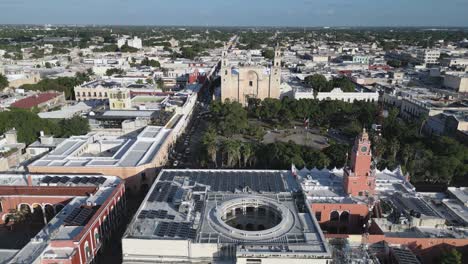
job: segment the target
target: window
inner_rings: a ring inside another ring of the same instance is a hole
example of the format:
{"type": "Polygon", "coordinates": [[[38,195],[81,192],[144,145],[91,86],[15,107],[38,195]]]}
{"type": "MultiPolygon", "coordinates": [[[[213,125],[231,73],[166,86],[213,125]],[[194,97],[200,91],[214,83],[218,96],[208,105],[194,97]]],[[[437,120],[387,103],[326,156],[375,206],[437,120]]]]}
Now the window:
{"type": "Polygon", "coordinates": [[[100,235],[97,228],[95,228],[94,231],[94,237],[97,245],[99,245],[101,243],[100,239],[100,235]]]}
{"type": "Polygon", "coordinates": [[[262,263],[262,260],[260,259],[247,259],[246,262],[246,264],[258,264],[262,263]]]}
{"type": "Polygon", "coordinates": [[[91,249],[90,249],[88,241],[86,241],[85,244],[85,253],[86,259],[90,259],[91,257],[91,249]]]}
{"type": "Polygon", "coordinates": [[[252,87],[253,85],[253,81],[249,81],[249,86],[252,87]]]}
{"type": "Polygon", "coordinates": [[[315,216],[317,220],[317,221],[321,221],[321,212],[317,212],[316,211],[315,216]]]}
{"type": "Polygon", "coordinates": [[[359,196],[363,196],[363,192],[359,192],[358,195],[359,196]]]}

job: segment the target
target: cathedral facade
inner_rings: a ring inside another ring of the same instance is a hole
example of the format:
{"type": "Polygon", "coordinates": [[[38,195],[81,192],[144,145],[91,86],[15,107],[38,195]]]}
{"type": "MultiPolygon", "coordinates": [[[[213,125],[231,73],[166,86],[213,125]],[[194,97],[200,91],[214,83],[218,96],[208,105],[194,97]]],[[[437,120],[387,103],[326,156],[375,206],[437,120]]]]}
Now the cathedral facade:
{"type": "Polygon", "coordinates": [[[223,102],[228,99],[231,101],[236,101],[246,106],[249,98],[254,98],[262,100],[266,98],[280,98],[281,70],[281,53],[279,48],[276,47],[274,61],[270,69],[263,66],[251,65],[237,67],[233,67],[230,65],[226,56],[227,52],[223,51],[220,74],[221,78],[221,99],[223,102]]]}

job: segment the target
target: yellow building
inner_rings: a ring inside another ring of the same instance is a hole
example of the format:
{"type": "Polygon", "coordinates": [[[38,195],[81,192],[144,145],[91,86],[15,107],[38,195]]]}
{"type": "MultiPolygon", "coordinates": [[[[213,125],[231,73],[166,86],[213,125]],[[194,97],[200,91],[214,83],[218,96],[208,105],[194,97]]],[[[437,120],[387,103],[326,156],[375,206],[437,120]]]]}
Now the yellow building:
{"type": "Polygon", "coordinates": [[[256,98],[262,100],[266,98],[280,98],[281,70],[281,53],[279,49],[275,49],[275,56],[272,67],[268,68],[256,65],[251,66],[231,67],[226,56],[228,51],[223,51],[223,55],[221,69],[221,99],[223,102],[228,99],[232,101],[236,101],[244,105],[248,103],[248,98],[256,98]]]}
{"type": "Polygon", "coordinates": [[[120,88],[116,88],[114,89],[109,90],[108,94],[109,98],[109,106],[111,110],[119,110],[132,109],[130,89],[120,88]]]}

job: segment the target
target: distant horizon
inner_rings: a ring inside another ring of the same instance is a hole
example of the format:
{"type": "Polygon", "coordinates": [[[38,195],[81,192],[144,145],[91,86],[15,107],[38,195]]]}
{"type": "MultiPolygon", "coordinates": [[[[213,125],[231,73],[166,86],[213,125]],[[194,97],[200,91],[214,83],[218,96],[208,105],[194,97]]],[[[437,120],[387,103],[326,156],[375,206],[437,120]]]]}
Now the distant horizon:
{"type": "Polygon", "coordinates": [[[196,1],[186,0],[70,0],[0,0],[0,9],[5,11],[0,18],[0,24],[11,24],[18,25],[22,24],[87,25],[170,26],[229,27],[468,27],[468,19],[466,15],[468,8],[468,0],[414,0],[410,1],[404,0],[299,0],[257,0],[253,1],[241,0],[220,1],[216,0],[200,0],[196,1]]]}
{"type": "Polygon", "coordinates": [[[431,30],[432,29],[438,30],[449,29],[468,29],[468,26],[439,26],[435,25],[421,26],[393,26],[389,25],[369,26],[348,26],[344,25],[338,26],[339,25],[333,26],[286,26],[248,25],[199,25],[195,24],[191,25],[175,24],[176,25],[166,24],[95,24],[59,23],[54,24],[52,23],[0,23],[0,26],[42,26],[49,25],[55,27],[84,27],[88,26],[99,27],[178,27],[182,28],[186,27],[207,28],[287,28],[310,29],[360,29],[367,28],[372,29],[387,28],[391,29],[398,28],[410,28],[431,30]]]}

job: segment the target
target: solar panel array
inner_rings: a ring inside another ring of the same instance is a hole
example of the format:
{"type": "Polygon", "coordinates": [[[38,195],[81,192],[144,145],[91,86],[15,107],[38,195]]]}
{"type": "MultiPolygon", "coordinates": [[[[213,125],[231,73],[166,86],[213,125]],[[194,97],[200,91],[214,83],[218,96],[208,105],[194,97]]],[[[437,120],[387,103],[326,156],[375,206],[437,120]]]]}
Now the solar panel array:
{"type": "Polygon", "coordinates": [[[66,217],[64,221],[66,225],[73,226],[84,226],[94,213],[94,209],[86,207],[77,207],[66,217]]]}
{"type": "Polygon", "coordinates": [[[172,181],[176,176],[189,178],[187,180],[201,184],[211,186],[211,191],[234,192],[236,189],[241,190],[247,187],[256,192],[285,192],[285,187],[282,178],[281,173],[277,172],[242,171],[192,171],[165,171],[161,176],[160,181],[172,181]]]}
{"type": "Polygon", "coordinates": [[[175,219],[175,215],[168,214],[168,211],[166,210],[143,210],[139,213],[138,217],[139,219],[143,219],[147,218],[152,219],[168,219],[173,220],[175,219]]]}
{"type": "Polygon", "coordinates": [[[102,184],[106,181],[106,177],[91,176],[93,177],[77,176],[71,178],[67,176],[46,176],[41,179],[41,183],[50,184],[59,184],[57,183],[66,184],[72,183],[75,184],[91,184],[98,185],[102,184]]]}
{"type": "Polygon", "coordinates": [[[177,222],[160,222],[156,228],[153,234],[156,236],[161,237],[167,237],[172,238],[176,237],[184,239],[195,239],[196,237],[196,229],[191,228],[191,223],[185,222],[181,223],[177,222]]]}
{"type": "Polygon", "coordinates": [[[398,194],[399,195],[393,195],[394,200],[397,204],[396,206],[400,209],[409,211],[412,213],[416,212],[428,216],[438,217],[437,213],[436,213],[424,202],[421,199],[412,197],[405,197],[398,194]]]}
{"type": "Polygon", "coordinates": [[[427,216],[439,217],[438,216],[426,203],[417,198],[411,198],[412,201],[419,211],[421,213],[427,216]]]}

